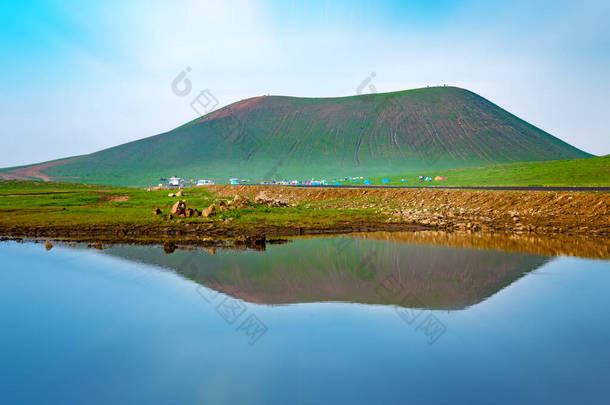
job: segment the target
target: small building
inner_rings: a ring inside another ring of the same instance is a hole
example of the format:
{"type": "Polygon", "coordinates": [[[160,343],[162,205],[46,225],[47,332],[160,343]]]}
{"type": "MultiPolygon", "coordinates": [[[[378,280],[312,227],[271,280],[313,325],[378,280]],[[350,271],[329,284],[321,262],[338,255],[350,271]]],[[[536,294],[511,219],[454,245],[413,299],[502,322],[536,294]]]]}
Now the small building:
{"type": "Polygon", "coordinates": [[[229,183],[232,185],[239,185],[239,179],[237,178],[231,178],[230,180],[229,178],[229,183]]]}

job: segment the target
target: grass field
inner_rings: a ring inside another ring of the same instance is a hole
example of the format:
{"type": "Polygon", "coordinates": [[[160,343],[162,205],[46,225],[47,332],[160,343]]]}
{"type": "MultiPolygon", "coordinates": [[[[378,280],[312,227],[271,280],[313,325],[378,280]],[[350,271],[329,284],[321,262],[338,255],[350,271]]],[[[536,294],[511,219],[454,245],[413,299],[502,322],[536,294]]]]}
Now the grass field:
{"type": "Polygon", "coordinates": [[[370,178],[374,185],[381,185],[384,178],[390,179],[389,185],[460,186],[584,186],[598,187],[610,186],[610,155],[592,158],[541,162],[527,162],[478,167],[414,173],[407,173],[403,175],[370,178]],[[447,180],[418,183],[418,175],[428,176],[434,179],[436,176],[447,177],[447,180]]]}
{"type": "Polygon", "coordinates": [[[191,223],[212,223],[230,219],[232,225],[245,227],[262,223],[269,226],[279,226],[288,223],[298,226],[316,225],[322,227],[326,224],[330,226],[342,221],[370,221],[380,216],[373,210],[359,209],[320,209],[308,203],[301,203],[294,207],[279,208],[254,205],[250,208],[236,209],[224,212],[213,218],[196,217],[180,219],[176,218],[170,221],[163,219],[169,213],[172,205],[179,199],[185,200],[188,207],[202,210],[219,198],[230,199],[235,196],[221,196],[213,195],[203,187],[185,189],[183,198],[168,197],[168,190],[145,191],[141,189],[79,184],[29,181],[0,181],[0,224],[5,227],[18,226],[49,226],[130,225],[165,225],[191,223]],[[152,210],[158,206],[165,215],[153,215],[152,210]]]}

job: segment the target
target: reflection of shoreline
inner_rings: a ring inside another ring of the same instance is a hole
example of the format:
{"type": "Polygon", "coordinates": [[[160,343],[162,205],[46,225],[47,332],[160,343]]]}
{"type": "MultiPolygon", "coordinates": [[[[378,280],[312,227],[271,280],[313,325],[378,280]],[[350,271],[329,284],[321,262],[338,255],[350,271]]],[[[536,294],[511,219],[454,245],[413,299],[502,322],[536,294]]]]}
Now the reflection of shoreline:
{"type": "MultiPolygon", "coordinates": [[[[610,260],[610,236],[592,235],[594,236],[559,234],[545,235],[532,233],[478,232],[453,232],[426,230],[415,230],[403,231],[399,230],[385,231],[380,230],[364,232],[358,231],[335,233],[307,234],[296,236],[285,235],[283,239],[267,239],[265,244],[255,250],[265,250],[265,246],[269,245],[289,243],[293,241],[334,237],[342,238],[349,237],[419,244],[495,250],[500,251],[530,253],[548,256],[571,256],[594,259],[610,260]]],[[[13,237],[0,237],[0,242],[13,240],[18,242],[22,241],[43,242],[51,240],[55,244],[73,245],[87,243],[93,243],[88,247],[132,245],[149,246],[153,247],[163,245],[164,241],[154,240],[133,240],[125,241],[113,239],[109,240],[102,238],[85,239],[73,238],[61,239],[38,237],[29,238],[13,237]]],[[[202,249],[213,255],[218,250],[252,249],[250,245],[237,245],[229,240],[210,240],[202,239],[194,240],[187,239],[169,239],[164,242],[174,247],[166,252],[171,253],[175,249],[202,249]]]]}
{"type": "Polygon", "coordinates": [[[561,255],[587,258],[610,259],[610,238],[603,238],[599,236],[591,237],[586,236],[519,234],[496,233],[492,234],[432,231],[417,231],[415,232],[379,232],[364,234],[355,234],[356,237],[421,244],[427,244],[460,247],[498,250],[512,252],[524,252],[552,256],[557,256],[561,255]]]}
{"type": "MultiPolygon", "coordinates": [[[[336,236],[349,236],[359,238],[419,244],[447,246],[481,249],[488,249],[501,251],[531,253],[549,256],[573,256],[585,258],[602,259],[606,260],[610,259],[610,237],[599,236],[573,235],[558,234],[553,235],[504,233],[466,232],[427,231],[398,231],[388,232],[384,231],[356,233],[336,236]]],[[[328,235],[309,235],[296,237],[293,239],[302,239],[328,237],[328,235]]]]}

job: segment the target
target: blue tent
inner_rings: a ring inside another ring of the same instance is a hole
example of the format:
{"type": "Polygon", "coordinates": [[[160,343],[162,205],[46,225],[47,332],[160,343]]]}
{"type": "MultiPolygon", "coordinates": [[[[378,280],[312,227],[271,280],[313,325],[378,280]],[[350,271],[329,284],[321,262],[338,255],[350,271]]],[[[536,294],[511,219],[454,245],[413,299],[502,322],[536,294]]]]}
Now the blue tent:
{"type": "Polygon", "coordinates": [[[388,178],[384,178],[383,180],[382,178],[382,183],[386,184],[390,182],[390,179],[388,178]]]}
{"type": "Polygon", "coordinates": [[[370,180],[369,179],[365,179],[364,182],[365,185],[369,185],[372,184],[370,180]]]}

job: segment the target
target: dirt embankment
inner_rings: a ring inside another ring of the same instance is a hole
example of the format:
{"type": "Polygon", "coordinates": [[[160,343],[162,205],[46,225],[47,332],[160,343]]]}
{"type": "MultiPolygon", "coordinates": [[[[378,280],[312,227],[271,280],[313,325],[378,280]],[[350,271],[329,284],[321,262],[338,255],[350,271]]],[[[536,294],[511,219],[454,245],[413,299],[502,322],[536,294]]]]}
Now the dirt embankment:
{"type": "Polygon", "coordinates": [[[313,207],[328,208],[364,208],[375,209],[388,216],[388,223],[400,224],[404,223],[421,225],[445,230],[494,231],[583,234],[610,235],[610,193],[573,192],[448,190],[404,189],[354,189],[308,188],[265,186],[239,186],[211,185],[210,190],[220,195],[232,195],[239,194],[251,196],[263,191],[271,197],[296,202],[304,202],[311,201],[313,207]]]}

